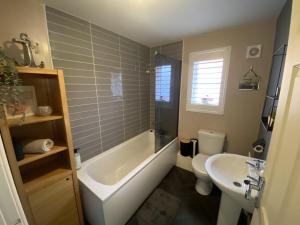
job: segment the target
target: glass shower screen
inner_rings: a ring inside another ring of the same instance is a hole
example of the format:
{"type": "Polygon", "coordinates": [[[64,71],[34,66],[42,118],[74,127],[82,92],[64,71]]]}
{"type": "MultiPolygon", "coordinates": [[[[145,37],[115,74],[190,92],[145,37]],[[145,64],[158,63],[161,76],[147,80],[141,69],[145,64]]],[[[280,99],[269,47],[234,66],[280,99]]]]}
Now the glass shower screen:
{"type": "Polygon", "coordinates": [[[156,53],[155,60],[155,153],[161,149],[172,140],[177,137],[178,131],[178,121],[179,107],[180,85],[181,65],[181,61],[165,56],[156,53]]]}

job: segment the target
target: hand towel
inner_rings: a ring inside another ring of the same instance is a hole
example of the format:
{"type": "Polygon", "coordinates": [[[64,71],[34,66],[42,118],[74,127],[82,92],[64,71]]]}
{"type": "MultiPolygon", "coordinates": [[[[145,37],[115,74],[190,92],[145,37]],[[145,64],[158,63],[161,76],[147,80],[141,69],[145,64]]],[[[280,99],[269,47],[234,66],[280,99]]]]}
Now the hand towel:
{"type": "Polygon", "coordinates": [[[32,140],[24,141],[23,144],[23,149],[24,153],[44,153],[50,150],[54,145],[54,144],[53,140],[49,139],[35,139],[37,140],[32,140]]]}

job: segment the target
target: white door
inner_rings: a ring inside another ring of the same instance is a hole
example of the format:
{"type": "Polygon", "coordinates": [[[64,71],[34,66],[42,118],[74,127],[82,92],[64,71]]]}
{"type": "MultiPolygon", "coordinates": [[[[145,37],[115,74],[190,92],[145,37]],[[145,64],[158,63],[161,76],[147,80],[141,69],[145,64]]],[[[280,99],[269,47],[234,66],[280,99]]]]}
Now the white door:
{"type": "Polygon", "coordinates": [[[28,225],[15,187],[6,156],[1,136],[0,137],[0,225],[28,225]]]}
{"type": "Polygon", "coordinates": [[[300,225],[300,0],[294,0],[293,3],[289,39],[286,62],[284,70],[283,80],[279,102],[277,110],[276,120],[267,161],[267,166],[265,172],[266,185],[262,196],[261,205],[254,213],[251,225],[300,225]]]}

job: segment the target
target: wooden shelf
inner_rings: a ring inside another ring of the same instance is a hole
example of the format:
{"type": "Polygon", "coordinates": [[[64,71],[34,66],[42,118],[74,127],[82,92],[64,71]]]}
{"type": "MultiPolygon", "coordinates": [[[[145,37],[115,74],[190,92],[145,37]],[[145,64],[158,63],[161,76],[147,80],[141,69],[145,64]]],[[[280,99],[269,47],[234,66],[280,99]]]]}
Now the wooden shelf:
{"type": "Polygon", "coordinates": [[[68,149],[67,146],[55,146],[49,151],[44,153],[36,154],[26,154],[24,155],[24,159],[17,162],[18,166],[22,166],[30,163],[43,158],[53,155],[66,150],[68,149]]]}
{"type": "Polygon", "coordinates": [[[41,74],[39,75],[57,76],[58,72],[58,70],[56,69],[51,69],[39,68],[23,67],[17,67],[17,70],[19,74],[33,74],[37,75],[41,74]]]}
{"type": "Polygon", "coordinates": [[[22,125],[26,125],[30,124],[39,123],[50,121],[56,120],[63,119],[63,116],[59,115],[52,115],[48,116],[31,116],[25,117],[25,121],[21,123],[20,122],[21,118],[7,119],[8,126],[10,127],[14,127],[22,125]]]}

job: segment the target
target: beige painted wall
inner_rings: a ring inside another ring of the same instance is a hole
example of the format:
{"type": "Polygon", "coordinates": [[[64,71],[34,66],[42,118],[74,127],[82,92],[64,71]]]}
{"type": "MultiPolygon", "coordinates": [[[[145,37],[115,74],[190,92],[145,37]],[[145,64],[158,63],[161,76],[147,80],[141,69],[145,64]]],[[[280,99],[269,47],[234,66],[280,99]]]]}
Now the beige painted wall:
{"type": "Polygon", "coordinates": [[[5,51],[9,55],[17,60],[22,62],[22,47],[11,42],[13,37],[18,37],[21,32],[27,33],[32,40],[38,42],[40,47],[40,53],[35,56],[36,62],[38,64],[41,60],[45,62],[47,68],[52,68],[52,64],[51,57],[49,49],[48,34],[44,7],[40,0],[1,0],[0,15],[0,45],[5,51]]]}
{"type": "Polygon", "coordinates": [[[225,150],[232,153],[236,153],[246,155],[251,149],[251,144],[256,140],[258,133],[260,117],[262,110],[271,65],[274,40],[275,26],[275,20],[273,21],[263,22],[254,24],[231,28],[203,34],[189,38],[183,39],[183,58],[181,88],[180,110],[179,121],[179,137],[196,137],[198,129],[207,129],[225,132],[227,136],[225,150]],[[225,46],[232,46],[225,104],[225,110],[224,115],[216,115],[193,112],[186,112],[186,106],[187,82],[188,74],[188,56],[190,52],[217,48],[225,46]],[[252,64],[256,73],[262,77],[261,87],[259,91],[238,91],[239,78],[247,71],[252,64]],[[255,44],[262,44],[262,56],[257,59],[246,59],[246,47],[255,44]]]}

